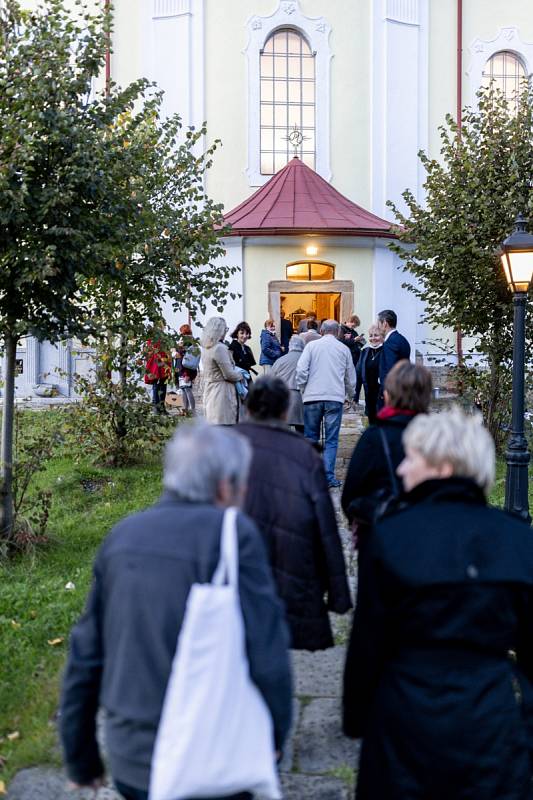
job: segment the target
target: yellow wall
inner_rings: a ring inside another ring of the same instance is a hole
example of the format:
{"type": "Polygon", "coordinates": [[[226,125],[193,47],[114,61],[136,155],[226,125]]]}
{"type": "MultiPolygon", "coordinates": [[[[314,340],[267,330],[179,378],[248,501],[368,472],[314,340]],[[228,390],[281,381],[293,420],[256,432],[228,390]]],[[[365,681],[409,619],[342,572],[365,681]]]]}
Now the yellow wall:
{"type": "MultiPolygon", "coordinates": [[[[278,0],[206,0],[206,114],[209,138],[221,138],[223,147],[216,157],[208,178],[208,191],[229,210],[244,200],[253,192],[246,175],[248,146],[247,93],[247,57],[244,51],[247,44],[247,21],[252,14],[263,16],[271,15],[278,8],[278,0]]],[[[370,173],[369,144],[370,85],[369,2],[326,2],[322,0],[300,0],[301,12],[307,16],[325,16],[332,27],[330,42],[333,55],[331,62],[331,115],[330,120],[332,184],[354,201],[366,207],[370,205],[370,173]]]]}
{"type": "MultiPolygon", "coordinates": [[[[285,280],[285,265],[302,257],[304,252],[304,243],[298,239],[294,245],[275,245],[247,244],[245,239],[243,276],[244,288],[244,317],[252,327],[252,345],[257,356],[259,336],[265,320],[268,316],[268,285],[270,281],[285,280]]],[[[362,324],[361,329],[366,331],[372,321],[372,250],[368,248],[325,246],[320,248],[318,257],[336,265],[335,280],[351,280],[354,284],[354,311],[360,316],[362,324]]]]}
{"type": "MultiPolygon", "coordinates": [[[[431,157],[437,157],[440,151],[440,141],[437,126],[444,124],[446,114],[451,113],[455,119],[457,102],[456,92],[457,22],[457,0],[429,0],[430,14],[429,53],[429,147],[431,157]]],[[[471,104],[472,93],[479,87],[473,87],[468,73],[471,57],[470,47],[476,38],[489,41],[496,38],[503,27],[516,27],[523,42],[533,42],[533,6],[530,0],[464,0],[463,5],[463,107],[471,104]]]]}

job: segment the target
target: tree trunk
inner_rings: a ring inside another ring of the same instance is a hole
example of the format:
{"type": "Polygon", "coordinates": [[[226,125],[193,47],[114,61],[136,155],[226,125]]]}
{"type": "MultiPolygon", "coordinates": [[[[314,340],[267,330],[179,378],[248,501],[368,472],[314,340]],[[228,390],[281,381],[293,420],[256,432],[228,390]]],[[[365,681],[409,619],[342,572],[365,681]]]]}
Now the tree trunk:
{"type": "MultiPolygon", "coordinates": [[[[120,302],[121,324],[119,366],[119,380],[123,402],[125,402],[127,386],[127,338],[124,329],[126,324],[127,306],[127,299],[124,288],[122,289],[120,302]]],[[[127,433],[126,413],[124,407],[118,412],[117,433],[119,438],[124,439],[127,433]]]]}
{"type": "Polygon", "coordinates": [[[1,444],[0,453],[1,499],[1,521],[0,536],[5,539],[10,539],[13,532],[13,437],[14,411],[14,398],[17,337],[7,331],[4,336],[5,352],[5,370],[1,444]]]}
{"type": "Polygon", "coordinates": [[[490,381],[486,425],[493,438],[498,450],[501,446],[502,440],[502,432],[499,426],[501,420],[498,411],[498,406],[500,390],[501,367],[497,358],[494,354],[489,357],[490,381]]]}

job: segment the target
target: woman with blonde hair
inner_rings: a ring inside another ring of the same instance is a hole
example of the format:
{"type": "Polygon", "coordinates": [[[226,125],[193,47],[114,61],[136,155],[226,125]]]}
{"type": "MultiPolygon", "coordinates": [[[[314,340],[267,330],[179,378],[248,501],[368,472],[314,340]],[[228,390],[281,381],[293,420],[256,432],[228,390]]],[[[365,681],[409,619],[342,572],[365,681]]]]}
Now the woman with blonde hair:
{"type": "Polygon", "coordinates": [[[239,406],[236,384],[242,380],[242,372],[235,368],[234,362],[230,352],[223,340],[228,330],[225,320],[221,317],[212,317],[207,322],[202,332],[200,342],[201,346],[204,387],[204,414],[207,421],[214,424],[226,425],[235,424],[238,420],[239,406]]]}
{"type": "Polygon", "coordinates": [[[416,416],[403,435],[405,456],[397,471],[404,483],[406,508],[378,523],[368,540],[359,570],[358,597],[344,675],[344,729],[347,736],[363,739],[358,777],[357,800],[408,798],[468,800],[528,800],[532,797],[533,707],[533,538],[528,524],[488,505],[486,499],[495,475],[495,452],[493,441],[479,419],[456,409],[444,413],[416,416]]]}

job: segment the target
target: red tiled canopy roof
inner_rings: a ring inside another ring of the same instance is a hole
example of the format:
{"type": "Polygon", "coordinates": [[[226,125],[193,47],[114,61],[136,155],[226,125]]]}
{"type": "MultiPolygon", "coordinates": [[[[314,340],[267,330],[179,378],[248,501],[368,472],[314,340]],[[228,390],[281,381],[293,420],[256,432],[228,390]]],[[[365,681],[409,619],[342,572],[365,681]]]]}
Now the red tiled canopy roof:
{"type": "Polygon", "coordinates": [[[336,190],[331,185],[299,159],[295,157],[248,199],[226,214],[223,220],[233,228],[228,234],[235,236],[300,234],[312,232],[332,235],[365,236],[396,238],[391,229],[391,224],[350,201],[336,190]]]}

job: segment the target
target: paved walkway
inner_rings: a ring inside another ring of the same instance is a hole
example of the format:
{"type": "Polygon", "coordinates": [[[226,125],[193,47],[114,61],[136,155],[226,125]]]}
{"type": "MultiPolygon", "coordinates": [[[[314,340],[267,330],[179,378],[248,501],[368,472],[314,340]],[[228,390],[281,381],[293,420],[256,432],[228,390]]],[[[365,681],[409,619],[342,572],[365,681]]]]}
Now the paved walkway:
{"type": "MultiPolygon", "coordinates": [[[[295,689],[293,730],[281,767],[282,784],[285,800],[348,800],[353,797],[358,755],[358,744],[344,737],[341,730],[340,701],[345,648],[350,626],[349,614],[342,617],[332,615],[336,646],[330,650],[313,653],[293,650],[295,689]]],[[[95,800],[94,792],[67,792],[65,775],[60,769],[36,767],[19,772],[11,782],[7,795],[8,800],[95,800]]],[[[358,437],[360,426],[359,417],[352,415],[344,415],[337,463],[338,477],[342,480],[350,456],[358,437]]],[[[340,492],[333,489],[332,495],[338,515],[351,587],[355,591],[356,562],[350,544],[350,539],[339,504],[340,492]]],[[[120,800],[119,796],[109,787],[97,793],[96,800],[120,800]]]]}

